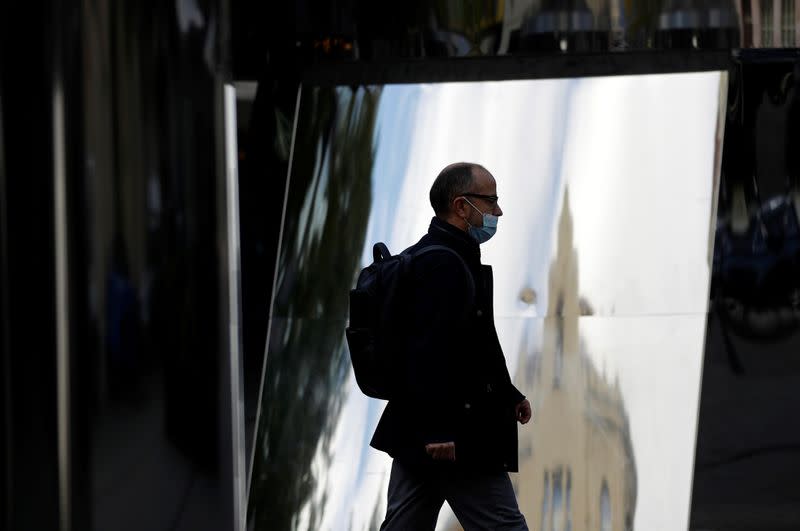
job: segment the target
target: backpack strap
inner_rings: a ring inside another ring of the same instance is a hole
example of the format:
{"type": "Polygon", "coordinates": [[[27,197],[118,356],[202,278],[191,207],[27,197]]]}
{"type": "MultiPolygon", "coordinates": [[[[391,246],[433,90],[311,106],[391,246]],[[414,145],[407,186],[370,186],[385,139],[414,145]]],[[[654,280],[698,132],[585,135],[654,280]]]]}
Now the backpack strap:
{"type": "Polygon", "coordinates": [[[422,248],[411,254],[411,258],[413,259],[425,254],[436,251],[443,251],[448,252],[456,256],[462,265],[467,277],[469,286],[469,300],[475,301],[475,282],[472,274],[463,258],[456,251],[449,247],[441,245],[430,245],[422,248]]]}
{"type": "Polygon", "coordinates": [[[373,245],[373,256],[374,262],[379,262],[387,258],[391,257],[391,254],[384,242],[379,242],[373,245]]]}

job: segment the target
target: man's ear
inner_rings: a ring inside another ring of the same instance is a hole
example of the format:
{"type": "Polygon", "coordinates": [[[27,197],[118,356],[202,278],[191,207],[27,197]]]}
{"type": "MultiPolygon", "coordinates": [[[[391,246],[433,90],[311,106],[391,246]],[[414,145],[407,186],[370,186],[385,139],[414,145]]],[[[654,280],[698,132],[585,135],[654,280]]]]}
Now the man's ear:
{"type": "Polygon", "coordinates": [[[464,210],[465,206],[465,202],[464,198],[459,196],[454,199],[452,204],[453,206],[453,211],[458,217],[463,219],[465,213],[464,210]]]}

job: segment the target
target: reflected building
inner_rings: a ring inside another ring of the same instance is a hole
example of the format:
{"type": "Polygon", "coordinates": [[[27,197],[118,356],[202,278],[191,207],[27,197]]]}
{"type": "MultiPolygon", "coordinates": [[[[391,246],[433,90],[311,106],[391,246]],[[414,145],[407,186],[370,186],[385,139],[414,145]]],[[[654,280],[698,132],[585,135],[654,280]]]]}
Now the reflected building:
{"type": "Polygon", "coordinates": [[[573,242],[573,224],[567,189],[558,225],[556,255],[550,267],[548,286],[547,317],[543,320],[540,351],[522,353],[514,381],[530,401],[534,412],[533,425],[520,431],[520,473],[513,477],[521,509],[533,529],[568,531],[595,530],[629,530],[633,528],[637,491],[637,476],[627,413],[617,378],[596,367],[589,357],[579,332],[579,318],[591,316],[594,312],[589,303],[579,296],[578,257],[573,242]]]}
{"type": "Polygon", "coordinates": [[[505,17],[503,23],[503,38],[504,46],[501,51],[512,53],[523,51],[582,51],[601,50],[620,47],[624,39],[625,9],[622,0],[519,0],[507,2],[505,17]]]}
{"type": "Polygon", "coordinates": [[[743,43],[744,47],[771,48],[796,48],[800,42],[800,4],[799,0],[737,0],[737,9],[741,14],[743,43]]]}
{"type": "Polygon", "coordinates": [[[656,24],[655,43],[657,48],[702,49],[715,49],[738,48],[740,41],[739,29],[741,21],[740,11],[732,0],[706,0],[699,2],[688,0],[664,0],[655,19],[656,24]]]}

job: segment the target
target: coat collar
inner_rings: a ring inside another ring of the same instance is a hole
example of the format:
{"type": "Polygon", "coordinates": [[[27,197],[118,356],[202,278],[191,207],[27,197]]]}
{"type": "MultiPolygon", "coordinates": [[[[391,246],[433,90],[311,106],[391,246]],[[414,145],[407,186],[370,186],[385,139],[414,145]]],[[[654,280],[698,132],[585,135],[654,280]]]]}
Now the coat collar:
{"type": "Polygon", "coordinates": [[[433,217],[429,228],[428,233],[432,238],[443,240],[448,246],[452,247],[466,259],[480,260],[480,248],[478,243],[464,231],[437,217],[433,217]]]}

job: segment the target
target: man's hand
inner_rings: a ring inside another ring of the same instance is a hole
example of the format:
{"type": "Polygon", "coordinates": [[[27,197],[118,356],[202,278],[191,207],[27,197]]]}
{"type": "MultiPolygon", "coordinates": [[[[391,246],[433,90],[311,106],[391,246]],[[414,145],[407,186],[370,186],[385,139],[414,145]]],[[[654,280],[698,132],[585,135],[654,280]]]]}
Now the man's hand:
{"type": "Polygon", "coordinates": [[[427,453],[435,460],[444,460],[455,461],[455,446],[454,442],[446,442],[444,443],[430,443],[425,446],[427,453]]]}
{"type": "Polygon", "coordinates": [[[531,420],[532,416],[532,411],[530,403],[526,398],[522,402],[518,403],[515,407],[515,417],[520,424],[525,424],[531,420]]]}

